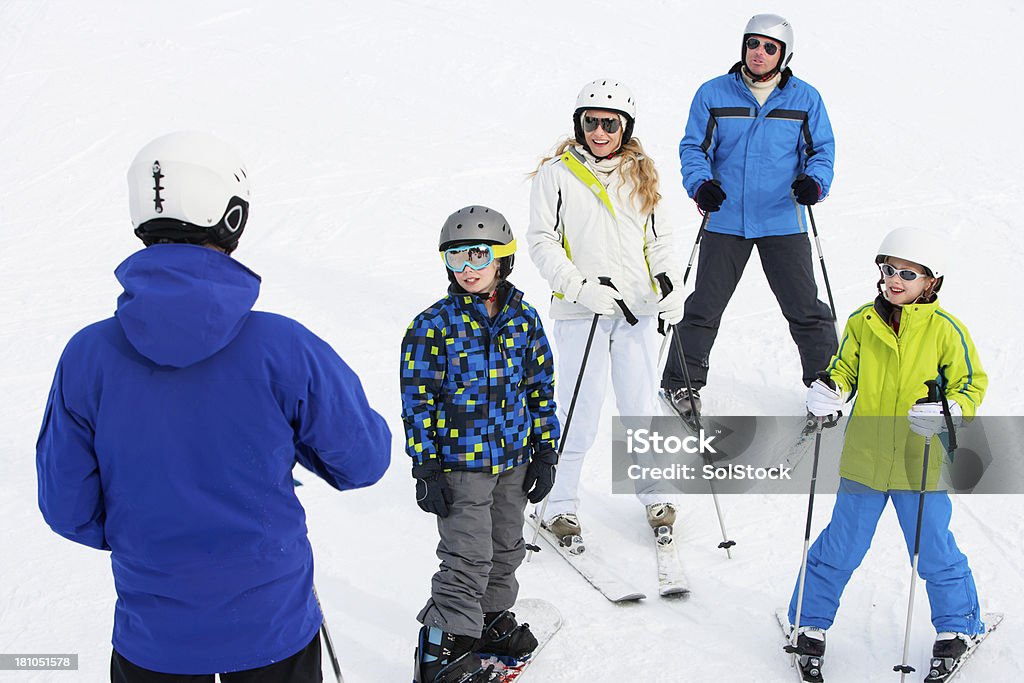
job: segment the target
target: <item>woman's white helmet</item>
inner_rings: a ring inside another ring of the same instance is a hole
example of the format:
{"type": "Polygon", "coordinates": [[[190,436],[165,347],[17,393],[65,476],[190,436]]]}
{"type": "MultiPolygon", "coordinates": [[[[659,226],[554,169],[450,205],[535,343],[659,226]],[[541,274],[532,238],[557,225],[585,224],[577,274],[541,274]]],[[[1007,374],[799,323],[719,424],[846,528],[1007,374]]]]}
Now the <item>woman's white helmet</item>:
{"type": "Polygon", "coordinates": [[[792,27],[784,17],[774,14],[759,14],[751,17],[746,26],[744,33],[741,51],[741,61],[746,64],[746,39],[752,35],[764,36],[774,40],[782,45],[782,53],[778,65],[778,70],[781,71],[789,65],[794,53],[794,39],[792,27]]]}
{"type": "Polygon", "coordinates": [[[147,245],[164,242],[213,243],[229,252],[236,247],[248,217],[251,189],[245,165],[235,149],[215,136],[200,132],[186,131],[168,134],[155,139],[140,150],[128,171],[129,209],[135,233],[147,245]]]}
{"type": "Polygon", "coordinates": [[[581,144],[586,145],[581,119],[584,110],[603,110],[612,111],[623,115],[626,120],[623,132],[622,145],[626,144],[632,136],[636,113],[635,99],[630,89],[620,82],[610,79],[598,79],[584,85],[578,96],[573,116],[575,139],[581,144]]]}

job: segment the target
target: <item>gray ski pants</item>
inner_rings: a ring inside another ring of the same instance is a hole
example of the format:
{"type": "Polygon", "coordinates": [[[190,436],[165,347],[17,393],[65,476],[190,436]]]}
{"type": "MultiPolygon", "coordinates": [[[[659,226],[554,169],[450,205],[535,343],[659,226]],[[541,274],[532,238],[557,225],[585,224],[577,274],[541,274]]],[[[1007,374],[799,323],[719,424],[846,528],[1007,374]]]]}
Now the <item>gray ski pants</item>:
{"type": "Polygon", "coordinates": [[[417,617],[420,623],[459,635],[480,637],[483,627],[483,614],[512,608],[520,589],[514,573],[525,557],[523,533],[523,515],[527,500],[522,488],[527,467],[523,465],[496,475],[479,472],[456,471],[445,474],[452,498],[448,517],[437,519],[440,541],[436,550],[441,566],[432,578],[431,597],[417,617]]]}

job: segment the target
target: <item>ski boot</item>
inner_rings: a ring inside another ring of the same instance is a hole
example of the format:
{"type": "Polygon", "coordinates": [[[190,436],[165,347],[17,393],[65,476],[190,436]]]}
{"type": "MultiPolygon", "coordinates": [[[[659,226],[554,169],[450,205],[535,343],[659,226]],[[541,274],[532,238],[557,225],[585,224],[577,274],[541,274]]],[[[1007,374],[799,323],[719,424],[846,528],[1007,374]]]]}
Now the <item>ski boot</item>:
{"type": "Polygon", "coordinates": [[[491,656],[497,657],[505,666],[514,666],[531,655],[538,646],[538,641],[527,624],[519,624],[512,611],[505,610],[497,612],[484,612],[484,626],[482,635],[473,646],[474,651],[484,658],[491,656]]]}
{"type": "Polygon", "coordinates": [[[585,551],[585,546],[581,534],[582,530],[577,515],[572,513],[563,513],[556,516],[543,524],[544,528],[550,531],[558,540],[560,544],[572,554],[577,555],[585,551]]]}
{"type": "Polygon", "coordinates": [[[790,653],[796,655],[796,659],[803,681],[810,683],[823,683],[824,679],[821,671],[825,650],[825,630],[815,627],[800,627],[798,634],[796,646],[788,646],[784,649],[790,653]]]}
{"type": "Polygon", "coordinates": [[[925,683],[940,683],[947,680],[955,671],[958,667],[965,654],[969,652],[976,644],[976,639],[963,633],[941,632],[937,636],[933,649],[929,672],[925,679],[925,683]]]}
{"type": "Polygon", "coordinates": [[[494,669],[493,665],[483,668],[479,656],[473,652],[477,639],[472,636],[463,636],[441,631],[439,627],[430,627],[425,625],[420,629],[415,657],[414,683],[486,683],[492,680],[494,669]]]}
{"type": "Polygon", "coordinates": [[[646,506],[647,521],[653,530],[659,545],[667,545],[671,543],[673,539],[673,527],[676,516],[676,510],[675,506],[669,503],[655,503],[646,506]]]}
{"type": "Polygon", "coordinates": [[[666,395],[676,412],[683,418],[689,421],[693,416],[693,407],[695,407],[698,414],[701,412],[702,405],[698,389],[688,391],[686,387],[680,387],[666,390],[666,395]],[[691,395],[692,397],[692,406],[691,403],[691,395]]]}

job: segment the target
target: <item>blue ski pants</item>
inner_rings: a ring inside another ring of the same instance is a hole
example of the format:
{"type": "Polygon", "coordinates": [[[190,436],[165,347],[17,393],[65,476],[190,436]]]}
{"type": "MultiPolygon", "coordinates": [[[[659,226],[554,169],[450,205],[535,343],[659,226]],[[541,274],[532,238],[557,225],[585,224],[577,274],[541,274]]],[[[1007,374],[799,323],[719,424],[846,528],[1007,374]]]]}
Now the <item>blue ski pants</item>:
{"type": "MultiPolygon", "coordinates": [[[[894,507],[912,560],[920,495],[918,491],[879,491],[845,478],[841,480],[831,520],[809,550],[800,625],[829,628],[834,620],[844,588],[869,549],[879,518],[890,499],[894,507]]],[[[918,572],[925,582],[931,610],[931,621],[937,632],[948,631],[974,635],[984,632],[974,580],[966,557],[959,549],[949,528],[952,508],[949,495],[945,491],[926,492],[922,520],[918,572]]],[[[789,607],[790,624],[795,623],[799,576],[789,607]]]]}

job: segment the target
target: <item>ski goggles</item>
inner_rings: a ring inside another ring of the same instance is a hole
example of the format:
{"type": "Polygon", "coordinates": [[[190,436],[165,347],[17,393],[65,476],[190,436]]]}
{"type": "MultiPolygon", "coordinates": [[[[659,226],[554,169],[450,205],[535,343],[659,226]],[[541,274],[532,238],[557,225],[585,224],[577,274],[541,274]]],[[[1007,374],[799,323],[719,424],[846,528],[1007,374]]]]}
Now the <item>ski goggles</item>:
{"type": "Polygon", "coordinates": [[[582,124],[584,131],[588,133],[593,132],[600,126],[609,134],[615,134],[620,128],[621,122],[618,117],[610,118],[601,118],[582,115],[582,124]]]}
{"type": "Polygon", "coordinates": [[[748,50],[756,50],[758,47],[763,45],[765,53],[770,56],[774,56],[780,49],[776,43],[770,42],[763,42],[762,40],[755,37],[746,38],[745,45],[748,50]]]}
{"type": "Polygon", "coordinates": [[[478,271],[487,267],[497,258],[508,256],[515,252],[515,240],[507,245],[498,245],[480,244],[460,246],[444,250],[441,255],[446,267],[453,272],[460,273],[464,271],[467,266],[472,269],[478,271]]]}
{"type": "Polygon", "coordinates": [[[928,277],[924,274],[908,269],[898,269],[887,263],[881,263],[879,266],[881,272],[884,277],[891,278],[897,275],[904,281],[913,281],[920,277],[928,277]]]}

